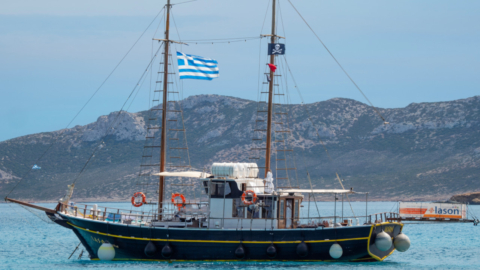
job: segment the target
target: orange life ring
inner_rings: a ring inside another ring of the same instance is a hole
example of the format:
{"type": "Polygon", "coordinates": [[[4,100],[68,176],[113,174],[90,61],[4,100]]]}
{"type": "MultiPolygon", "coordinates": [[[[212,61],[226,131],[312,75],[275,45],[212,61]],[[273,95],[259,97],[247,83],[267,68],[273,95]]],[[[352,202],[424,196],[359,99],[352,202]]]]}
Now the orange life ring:
{"type": "Polygon", "coordinates": [[[185,198],[183,194],[179,193],[172,193],[172,197],[171,200],[174,205],[175,205],[176,207],[177,205],[179,212],[182,207],[185,208],[186,199],[185,198]],[[175,198],[178,198],[176,197],[180,197],[182,201],[182,203],[177,203],[175,202],[175,198]]]}
{"type": "Polygon", "coordinates": [[[246,205],[250,205],[256,202],[257,198],[257,196],[254,191],[250,190],[246,190],[248,191],[244,191],[241,198],[243,203],[246,205]],[[248,194],[252,194],[252,198],[253,197],[251,201],[248,201],[247,202],[246,197],[248,194]]]}
{"type": "Polygon", "coordinates": [[[145,197],[144,193],[141,192],[137,192],[132,196],[131,201],[132,205],[135,207],[139,207],[143,205],[144,204],[146,204],[146,195],[145,197]],[[140,196],[142,197],[142,201],[140,202],[136,202],[135,199],[140,196]]]}

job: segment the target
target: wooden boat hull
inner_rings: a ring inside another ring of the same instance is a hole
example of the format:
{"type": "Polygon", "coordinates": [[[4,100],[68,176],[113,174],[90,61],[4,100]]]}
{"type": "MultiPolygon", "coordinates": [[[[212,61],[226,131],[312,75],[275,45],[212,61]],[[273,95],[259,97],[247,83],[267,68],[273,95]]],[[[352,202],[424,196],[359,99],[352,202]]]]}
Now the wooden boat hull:
{"type": "Polygon", "coordinates": [[[393,238],[401,232],[403,224],[391,222],[369,225],[332,228],[279,229],[269,230],[233,230],[178,228],[156,228],[105,222],[62,215],[63,218],[82,242],[86,248],[92,260],[98,260],[97,251],[102,244],[107,241],[115,247],[115,260],[164,261],[377,261],[381,261],[394,252],[394,246],[384,252],[377,249],[374,244],[375,232],[385,231],[393,238]],[[337,260],[333,259],[328,252],[334,243],[338,243],[343,248],[343,255],[337,260]],[[304,256],[297,255],[297,247],[302,241],[308,246],[308,253],[304,256]],[[145,255],[145,248],[150,241],[156,248],[156,252],[150,256],[145,255]],[[173,252],[169,258],[162,256],[162,250],[165,245],[169,245],[173,252]],[[236,258],[235,251],[242,244],[245,252],[244,258],[236,258]],[[276,256],[270,257],[266,252],[268,247],[273,244],[276,250],[276,256]]]}

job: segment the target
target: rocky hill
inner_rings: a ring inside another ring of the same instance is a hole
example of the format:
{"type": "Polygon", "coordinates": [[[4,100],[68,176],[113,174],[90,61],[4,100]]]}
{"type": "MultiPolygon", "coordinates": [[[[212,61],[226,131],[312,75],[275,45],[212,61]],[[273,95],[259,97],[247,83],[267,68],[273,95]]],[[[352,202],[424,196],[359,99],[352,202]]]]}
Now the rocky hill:
{"type": "Polygon", "coordinates": [[[458,194],[451,197],[449,201],[454,202],[466,203],[471,204],[477,205],[480,204],[480,192],[472,192],[470,193],[458,194]]]}
{"type": "MultiPolygon", "coordinates": [[[[289,105],[284,107],[288,113],[291,135],[288,139],[288,148],[294,150],[296,172],[290,175],[295,183],[278,183],[282,185],[308,187],[307,169],[315,187],[340,188],[334,173],[339,172],[346,187],[353,187],[358,191],[370,191],[370,198],[381,200],[432,200],[447,199],[454,194],[480,190],[478,179],[480,175],[480,96],[465,99],[447,102],[412,104],[404,108],[380,110],[390,124],[385,125],[371,107],[353,100],[338,98],[306,105],[289,105]],[[321,141],[329,151],[327,155],[321,141]]],[[[4,196],[21,177],[26,176],[11,197],[33,200],[55,200],[62,196],[67,185],[75,179],[89,157],[97,147],[97,152],[78,179],[74,195],[79,200],[122,200],[130,197],[133,192],[143,188],[138,176],[150,116],[145,112],[103,115],[94,123],[65,130],[35,134],[0,142],[0,195],[4,196]],[[48,147],[49,151],[37,164],[43,168],[26,174],[48,147]]],[[[250,149],[256,147],[252,138],[258,122],[257,112],[258,102],[231,97],[211,95],[191,96],[181,102],[187,133],[190,163],[193,167],[202,170],[215,162],[252,162],[250,149]]],[[[195,184],[198,193],[193,194],[193,188],[184,186],[169,187],[168,191],[179,190],[193,196],[200,196],[198,183],[191,179],[180,182],[195,184]]],[[[169,184],[181,180],[171,178],[169,184]]]]}

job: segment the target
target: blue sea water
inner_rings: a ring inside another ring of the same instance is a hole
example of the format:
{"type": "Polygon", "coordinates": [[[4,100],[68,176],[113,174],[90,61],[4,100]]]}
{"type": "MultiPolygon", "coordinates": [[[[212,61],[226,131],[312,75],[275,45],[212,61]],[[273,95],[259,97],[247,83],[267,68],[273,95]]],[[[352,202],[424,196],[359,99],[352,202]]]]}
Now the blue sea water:
{"type": "MultiPolygon", "coordinates": [[[[157,269],[176,268],[197,270],[204,269],[216,270],[233,269],[300,269],[397,269],[480,269],[480,226],[475,227],[470,223],[440,223],[408,224],[404,225],[404,233],[408,235],[412,243],[410,249],[405,253],[395,252],[383,262],[341,263],[287,263],[283,262],[265,263],[187,263],[145,262],[112,262],[90,261],[85,251],[83,258],[78,259],[79,251],[74,254],[71,259],[67,259],[79,242],[75,235],[69,230],[54,224],[48,224],[32,213],[15,204],[0,204],[0,269],[157,269]]],[[[372,202],[367,205],[369,214],[396,209],[396,202],[372,202]]],[[[333,203],[321,202],[317,204],[323,216],[333,214],[333,203]]],[[[365,203],[353,202],[352,206],[357,215],[365,215],[365,203]]],[[[129,209],[130,205],[126,203],[98,203],[110,207],[129,209]]],[[[480,206],[470,206],[470,211],[480,213],[480,206]]],[[[345,215],[352,215],[349,206],[345,206],[345,215]]],[[[315,205],[310,205],[310,213],[316,213],[315,205]]],[[[47,207],[53,208],[54,204],[40,204],[47,207]]],[[[337,215],[342,210],[337,203],[337,215]]],[[[306,204],[302,209],[303,213],[309,208],[306,204]]]]}

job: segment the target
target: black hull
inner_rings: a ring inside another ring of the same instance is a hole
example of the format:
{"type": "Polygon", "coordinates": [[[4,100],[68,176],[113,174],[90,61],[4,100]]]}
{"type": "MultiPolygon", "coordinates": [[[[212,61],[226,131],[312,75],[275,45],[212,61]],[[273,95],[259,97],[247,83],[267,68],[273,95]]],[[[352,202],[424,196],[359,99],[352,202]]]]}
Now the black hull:
{"type": "Polygon", "coordinates": [[[89,253],[92,260],[99,260],[96,252],[106,240],[115,247],[115,260],[163,261],[369,261],[382,260],[389,256],[394,250],[393,244],[390,250],[382,252],[377,249],[374,244],[375,231],[379,232],[383,230],[394,237],[401,232],[403,225],[396,223],[386,223],[371,225],[348,227],[333,228],[268,230],[231,230],[179,228],[156,228],[108,223],[72,217],[61,215],[66,219],[89,253]],[[337,243],[343,248],[343,254],[341,258],[336,260],[329,255],[329,250],[333,243],[337,243]],[[304,256],[297,255],[297,247],[302,241],[308,246],[308,253],[304,256]],[[145,255],[145,248],[150,241],[156,246],[156,252],[151,256],[145,255]],[[174,252],[168,259],[162,255],[162,248],[168,244],[174,252]],[[235,256],[235,250],[242,244],[245,251],[244,257],[240,259],[235,256]],[[268,247],[273,244],[276,250],[276,256],[270,257],[266,252],[268,247]]]}

